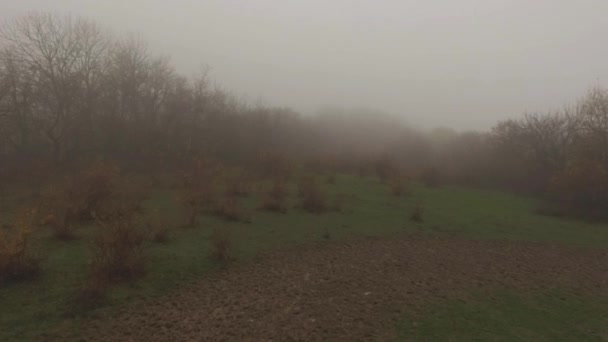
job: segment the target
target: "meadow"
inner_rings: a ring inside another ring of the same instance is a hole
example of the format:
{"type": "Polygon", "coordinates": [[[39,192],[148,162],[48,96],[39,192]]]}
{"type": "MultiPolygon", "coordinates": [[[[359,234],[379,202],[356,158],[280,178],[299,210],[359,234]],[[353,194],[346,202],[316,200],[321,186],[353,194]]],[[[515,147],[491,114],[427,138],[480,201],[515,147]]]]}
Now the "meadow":
{"type": "MultiPolygon", "coordinates": [[[[161,243],[146,240],[144,253],[146,262],[144,277],[112,286],[103,301],[94,307],[83,308],[76,299],[78,291],[86,280],[92,241],[98,227],[92,223],[78,227],[75,232],[77,238],[67,241],[55,239],[48,227],[35,227],[32,249],[41,260],[41,271],[38,277],[29,281],[4,284],[0,289],[0,341],[28,340],[79,329],[81,322],[92,319],[104,319],[131,303],[161,296],[229,267],[253,262],[260,252],[317,242],[324,243],[367,236],[391,238],[410,234],[473,239],[528,241],[571,246],[584,249],[603,250],[608,246],[608,225],[539,215],[535,212],[540,202],[535,199],[496,191],[450,186],[429,187],[415,182],[408,183],[407,190],[400,196],[392,194],[388,186],[374,178],[341,175],[329,180],[327,176],[317,176],[330,199],[341,198],[343,208],[322,213],[310,213],[297,206],[296,184],[290,184],[287,212],[278,213],[259,210],[261,195],[257,193],[241,200],[250,216],[249,222],[230,221],[210,215],[201,216],[194,227],[184,227],[184,210],[174,189],[160,186],[151,191],[144,203],[144,211],[160,214],[168,228],[167,240],[161,243]],[[225,266],[209,257],[213,232],[218,229],[226,232],[231,242],[231,262],[225,266]],[[418,221],[411,218],[414,208],[421,208],[421,217],[418,221]]],[[[465,304],[448,300],[433,307],[421,322],[415,322],[414,329],[406,316],[398,328],[403,337],[427,340],[446,338],[456,331],[456,340],[534,340],[572,339],[585,340],[588,324],[600,329],[605,323],[600,314],[608,312],[608,301],[604,298],[587,298],[572,300],[557,300],[558,294],[551,292],[529,297],[508,291],[490,299],[480,296],[465,304]]],[[[2,218],[9,223],[12,208],[18,199],[5,196],[2,218]]]]}

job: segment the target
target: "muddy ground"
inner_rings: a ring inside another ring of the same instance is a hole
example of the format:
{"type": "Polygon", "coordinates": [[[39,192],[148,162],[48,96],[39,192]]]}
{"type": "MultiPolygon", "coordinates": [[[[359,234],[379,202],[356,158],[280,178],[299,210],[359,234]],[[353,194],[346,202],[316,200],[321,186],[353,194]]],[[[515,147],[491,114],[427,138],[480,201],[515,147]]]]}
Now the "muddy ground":
{"type": "Polygon", "coordinates": [[[247,264],[236,265],[167,296],[127,307],[111,319],[87,321],[79,335],[69,339],[92,341],[363,341],[395,339],[397,324],[408,315],[418,315],[432,302],[446,298],[466,299],[467,293],[508,288],[523,291],[543,291],[554,287],[575,293],[608,295],[608,250],[585,251],[561,246],[517,242],[477,241],[409,236],[392,239],[367,238],[346,242],[329,242],[269,253],[247,264]]]}

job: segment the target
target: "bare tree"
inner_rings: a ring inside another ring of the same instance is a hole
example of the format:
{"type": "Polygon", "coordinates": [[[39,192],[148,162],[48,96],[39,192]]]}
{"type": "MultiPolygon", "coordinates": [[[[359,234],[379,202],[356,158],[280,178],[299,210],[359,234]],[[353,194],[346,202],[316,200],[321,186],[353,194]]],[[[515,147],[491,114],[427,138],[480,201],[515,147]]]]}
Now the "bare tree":
{"type": "Polygon", "coordinates": [[[58,161],[63,159],[70,145],[70,139],[78,136],[78,131],[84,123],[82,119],[94,108],[91,100],[103,70],[102,64],[107,47],[107,38],[94,23],[83,19],[74,19],[70,16],[60,17],[47,14],[33,13],[4,26],[0,31],[0,36],[11,51],[11,58],[21,63],[30,76],[34,94],[35,110],[32,114],[40,125],[45,136],[51,143],[54,157],[58,161]]]}
{"type": "Polygon", "coordinates": [[[5,148],[9,148],[18,152],[25,152],[29,145],[34,134],[32,124],[32,91],[31,74],[24,63],[15,57],[15,54],[10,50],[6,49],[0,52],[0,131],[2,135],[5,148]]]}
{"type": "Polygon", "coordinates": [[[608,167],[608,90],[598,87],[593,87],[579,103],[578,108],[578,115],[581,121],[580,143],[581,143],[582,154],[589,159],[596,159],[608,167]]]}

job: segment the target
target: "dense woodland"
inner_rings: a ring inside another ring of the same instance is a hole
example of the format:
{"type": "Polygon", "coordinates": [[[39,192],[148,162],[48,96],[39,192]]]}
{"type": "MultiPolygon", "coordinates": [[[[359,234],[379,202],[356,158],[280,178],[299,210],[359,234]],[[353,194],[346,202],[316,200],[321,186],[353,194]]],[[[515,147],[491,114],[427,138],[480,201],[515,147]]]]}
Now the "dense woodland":
{"type": "Polygon", "coordinates": [[[574,104],[552,112],[528,114],[512,113],[519,118],[497,123],[489,132],[458,132],[448,129],[439,129],[428,132],[412,128],[393,117],[371,110],[327,109],[315,116],[303,116],[290,109],[248,104],[215,85],[205,72],[186,76],[178,74],[167,57],[151,55],[144,41],[134,35],[115,35],[86,19],[34,13],[3,25],[0,36],[0,177],[3,182],[43,178],[49,174],[67,172],[100,158],[111,160],[125,170],[179,173],[197,158],[260,172],[284,164],[315,167],[334,172],[375,175],[385,178],[407,175],[433,184],[452,183],[502,188],[546,196],[552,205],[543,210],[549,213],[598,218],[608,213],[608,91],[596,86],[574,104]]]}

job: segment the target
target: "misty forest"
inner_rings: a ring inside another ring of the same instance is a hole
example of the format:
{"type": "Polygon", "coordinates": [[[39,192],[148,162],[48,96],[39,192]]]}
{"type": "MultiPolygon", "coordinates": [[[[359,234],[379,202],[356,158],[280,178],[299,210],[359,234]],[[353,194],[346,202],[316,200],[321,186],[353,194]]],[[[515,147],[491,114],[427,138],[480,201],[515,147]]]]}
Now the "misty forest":
{"type": "Polygon", "coordinates": [[[5,21],[0,31],[0,340],[196,341],[600,341],[608,339],[608,88],[592,81],[586,90],[541,111],[515,113],[487,129],[422,128],[384,110],[346,104],[326,106],[312,114],[235,95],[213,76],[213,66],[188,74],[178,72],[169,56],[157,54],[140,34],[118,32],[83,16],[34,12],[5,21]]]}

